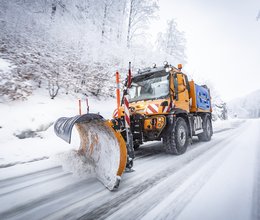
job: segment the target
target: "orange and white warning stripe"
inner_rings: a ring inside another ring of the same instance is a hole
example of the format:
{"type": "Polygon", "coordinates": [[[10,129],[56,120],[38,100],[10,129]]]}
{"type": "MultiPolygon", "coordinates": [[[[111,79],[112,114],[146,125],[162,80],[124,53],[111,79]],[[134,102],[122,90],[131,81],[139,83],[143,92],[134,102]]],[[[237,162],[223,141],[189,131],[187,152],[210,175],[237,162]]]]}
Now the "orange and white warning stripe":
{"type": "MultiPolygon", "coordinates": [[[[146,109],[146,111],[145,109],[146,114],[155,114],[159,113],[159,104],[149,104],[146,109]]],[[[172,102],[167,106],[163,106],[162,109],[162,113],[166,113],[170,112],[173,107],[174,109],[174,103],[172,102]]]]}
{"type": "Polygon", "coordinates": [[[146,109],[146,113],[149,114],[154,114],[159,113],[159,104],[149,104],[146,109]]]}
{"type": "Polygon", "coordinates": [[[162,111],[164,113],[166,113],[170,112],[171,109],[174,108],[174,103],[172,102],[171,101],[170,105],[166,106],[163,106],[162,111]]]}
{"type": "Polygon", "coordinates": [[[118,109],[115,109],[113,113],[113,117],[116,118],[118,117],[118,109]]]}
{"type": "Polygon", "coordinates": [[[125,120],[125,126],[126,128],[130,128],[130,119],[129,104],[129,95],[125,95],[124,98],[124,104],[125,120]]]}

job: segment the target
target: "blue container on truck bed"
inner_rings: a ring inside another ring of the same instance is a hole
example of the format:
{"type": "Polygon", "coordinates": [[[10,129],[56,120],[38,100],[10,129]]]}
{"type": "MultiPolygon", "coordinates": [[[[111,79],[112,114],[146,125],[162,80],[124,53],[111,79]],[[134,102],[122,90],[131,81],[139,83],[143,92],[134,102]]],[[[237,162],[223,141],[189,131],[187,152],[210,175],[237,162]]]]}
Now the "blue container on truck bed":
{"type": "Polygon", "coordinates": [[[211,103],[210,102],[210,95],[209,91],[206,87],[197,85],[198,84],[195,84],[196,92],[196,98],[197,108],[199,108],[203,110],[210,110],[211,103]]]}

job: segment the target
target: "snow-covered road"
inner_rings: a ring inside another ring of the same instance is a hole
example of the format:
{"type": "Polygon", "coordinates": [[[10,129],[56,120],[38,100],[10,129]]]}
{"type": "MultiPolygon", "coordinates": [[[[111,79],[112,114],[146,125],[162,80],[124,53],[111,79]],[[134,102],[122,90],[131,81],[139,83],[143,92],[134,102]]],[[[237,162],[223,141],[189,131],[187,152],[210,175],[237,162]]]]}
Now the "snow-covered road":
{"type": "Polygon", "coordinates": [[[100,183],[93,178],[87,179],[81,179],[68,172],[63,171],[61,166],[48,159],[0,169],[0,219],[135,219],[242,219],[260,219],[260,120],[239,121],[232,129],[221,130],[215,133],[211,141],[206,143],[200,143],[195,138],[193,143],[184,155],[178,156],[167,155],[163,151],[160,142],[150,143],[142,147],[136,152],[137,156],[135,161],[134,172],[124,174],[118,191],[110,192],[100,183]]]}

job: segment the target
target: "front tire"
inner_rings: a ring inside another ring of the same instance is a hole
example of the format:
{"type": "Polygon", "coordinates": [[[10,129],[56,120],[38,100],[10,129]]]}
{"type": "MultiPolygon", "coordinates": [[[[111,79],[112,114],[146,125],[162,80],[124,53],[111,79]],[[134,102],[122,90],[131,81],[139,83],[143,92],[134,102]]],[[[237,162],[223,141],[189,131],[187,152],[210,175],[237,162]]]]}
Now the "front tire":
{"type": "Polygon", "coordinates": [[[165,151],[170,154],[179,155],[185,153],[186,150],[189,142],[188,129],[187,123],[186,122],[183,118],[179,117],[180,118],[177,118],[175,126],[173,130],[168,135],[163,138],[163,143],[165,151]]]}

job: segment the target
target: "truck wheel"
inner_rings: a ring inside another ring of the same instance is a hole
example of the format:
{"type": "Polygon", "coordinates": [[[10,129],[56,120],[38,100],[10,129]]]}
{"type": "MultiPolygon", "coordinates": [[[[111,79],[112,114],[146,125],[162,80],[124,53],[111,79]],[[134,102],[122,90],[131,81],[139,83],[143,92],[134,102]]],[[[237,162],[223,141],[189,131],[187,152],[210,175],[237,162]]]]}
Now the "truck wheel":
{"type": "Polygon", "coordinates": [[[212,134],[213,134],[212,130],[212,126],[210,118],[207,116],[206,116],[203,121],[203,126],[202,124],[203,129],[203,133],[199,134],[198,135],[199,140],[202,141],[210,141],[211,139],[212,134]]]}
{"type": "Polygon", "coordinates": [[[179,117],[176,121],[175,129],[172,130],[171,133],[163,138],[163,143],[166,153],[178,155],[182,154],[186,151],[189,141],[188,133],[188,129],[187,124],[183,118],[179,117]]]}
{"type": "Polygon", "coordinates": [[[140,144],[134,144],[133,148],[135,149],[133,150],[138,150],[140,146],[140,144]]]}

